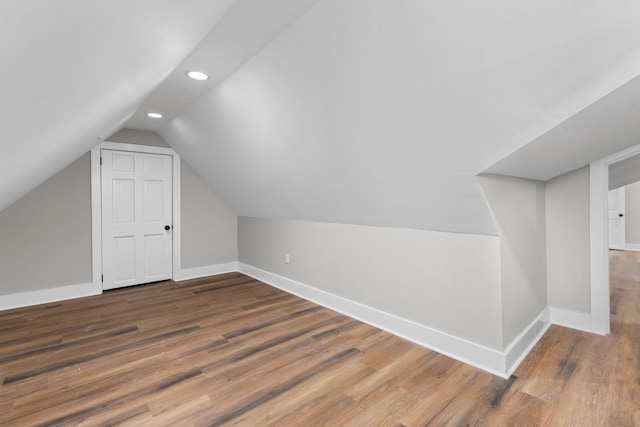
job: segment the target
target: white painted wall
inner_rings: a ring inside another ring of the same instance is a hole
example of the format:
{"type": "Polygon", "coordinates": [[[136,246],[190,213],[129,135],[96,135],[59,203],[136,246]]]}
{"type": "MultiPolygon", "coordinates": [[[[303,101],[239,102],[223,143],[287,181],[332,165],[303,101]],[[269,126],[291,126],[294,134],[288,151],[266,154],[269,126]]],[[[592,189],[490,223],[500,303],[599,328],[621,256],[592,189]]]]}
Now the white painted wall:
{"type": "Polygon", "coordinates": [[[550,307],[586,313],[590,313],[590,242],[589,213],[589,167],[584,167],[546,182],[547,256],[547,277],[548,303],[550,307]]]}
{"type": "Polygon", "coordinates": [[[239,222],[239,260],[243,263],[271,272],[333,294],[499,351],[502,347],[499,241],[497,237],[487,236],[289,220],[263,219],[240,217],[239,222]],[[285,263],[285,253],[290,253],[290,264],[285,263]]]}
{"type": "Polygon", "coordinates": [[[482,175],[478,178],[499,231],[500,245],[502,325],[504,346],[510,345],[547,307],[546,271],[545,198],[543,182],[517,178],[493,175],[482,175]]]}

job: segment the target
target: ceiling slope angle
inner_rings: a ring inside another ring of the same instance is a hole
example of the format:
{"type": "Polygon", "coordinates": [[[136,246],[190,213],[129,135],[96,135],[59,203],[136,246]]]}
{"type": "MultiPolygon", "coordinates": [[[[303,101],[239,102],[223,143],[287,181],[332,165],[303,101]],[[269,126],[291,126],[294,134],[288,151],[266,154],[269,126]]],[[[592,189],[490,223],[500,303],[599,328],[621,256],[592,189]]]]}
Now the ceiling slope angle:
{"type": "Polygon", "coordinates": [[[236,0],[224,16],[191,54],[184,59],[164,82],[147,98],[139,109],[126,123],[124,127],[138,130],[157,131],[165,124],[185,109],[198,98],[220,83],[256,54],[319,0],[236,0]],[[206,73],[208,77],[205,81],[194,82],[186,77],[187,72],[196,70],[206,73]],[[149,111],[162,111],[164,120],[151,120],[145,115],[149,111]]]}
{"type": "MultiPolygon", "coordinates": [[[[445,1],[321,0],[242,66],[160,129],[160,133],[239,216],[290,218],[495,235],[497,231],[475,176],[481,173],[617,89],[633,90],[624,86],[640,73],[640,2],[625,2],[613,6],[598,1],[542,0],[515,3],[497,0],[449,2],[445,1]]],[[[626,104],[614,103],[614,110],[626,104]]]]}
{"type": "MultiPolygon", "coordinates": [[[[546,181],[565,173],[579,168],[640,143],[640,77],[636,77],[556,126],[487,169],[485,173],[514,176],[531,179],[546,181]]],[[[638,159],[634,157],[618,165],[612,165],[615,179],[611,184],[613,189],[640,180],[640,169],[638,159]]]]}
{"type": "Polygon", "coordinates": [[[232,4],[232,0],[183,0],[179,1],[136,0],[89,1],[83,0],[45,1],[3,0],[0,5],[0,210],[4,209],[97,144],[99,139],[119,129],[146,98],[197,45],[232,4]]]}
{"type": "MultiPolygon", "coordinates": [[[[591,76],[586,85],[567,99],[560,99],[548,109],[548,127],[537,135],[533,134],[529,141],[505,155],[482,172],[546,181],[634,145],[640,143],[640,57],[640,26],[636,25],[640,17],[640,3],[634,2],[617,3],[613,8],[593,1],[576,4],[576,15],[589,26],[589,38],[594,59],[600,58],[600,65],[593,68],[600,72],[591,76]],[[561,106],[565,111],[560,115],[556,114],[561,111],[561,106]]],[[[568,74],[568,78],[581,77],[586,71],[578,69],[574,74],[568,74]]],[[[586,66],[580,62],[576,62],[575,67],[586,66]]]]}

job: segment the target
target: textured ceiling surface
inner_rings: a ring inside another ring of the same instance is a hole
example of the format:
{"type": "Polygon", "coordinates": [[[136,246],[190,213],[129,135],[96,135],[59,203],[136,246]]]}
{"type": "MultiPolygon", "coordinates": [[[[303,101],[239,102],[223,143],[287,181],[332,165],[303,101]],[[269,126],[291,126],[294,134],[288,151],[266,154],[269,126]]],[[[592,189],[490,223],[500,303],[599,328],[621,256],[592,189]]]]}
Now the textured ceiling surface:
{"type": "Polygon", "coordinates": [[[486,172],[546,180],[637,143],[640,82],[640,3],[628,1],[606,4],[600,1],[541,0],[524,2],[490,1],[347,0],[209,1],[66,1],[56,2],[3,1],[0,7],[0,46],[4,63],[0,70],[0,210],[96,144],[97,138],[123,126],[158,131],[238,215],[293,218],[487,234],[497,233],[475,175],[486,172]],[[208,82],[191,82],[183,74],[190,68],[201,68],[212,76],[208,82]],[[164,120],[153,122],[143,116],[149,110],[166,111],[164,120]]]}

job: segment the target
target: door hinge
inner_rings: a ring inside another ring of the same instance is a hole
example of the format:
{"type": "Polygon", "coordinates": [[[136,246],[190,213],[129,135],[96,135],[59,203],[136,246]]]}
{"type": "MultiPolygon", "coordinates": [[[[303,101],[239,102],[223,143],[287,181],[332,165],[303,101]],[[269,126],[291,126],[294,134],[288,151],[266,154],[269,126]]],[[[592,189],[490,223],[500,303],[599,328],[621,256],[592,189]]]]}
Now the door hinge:
{"type": "Polygon", "coordinates": [[[104,275],[101,275],[101,282],[104,282],[104,275]]]}
{"type": "Polygon", "coordinates": [[[102,161],[103,161],[101,156],[100,159],[100,165],[102,165],[102,161]]]}

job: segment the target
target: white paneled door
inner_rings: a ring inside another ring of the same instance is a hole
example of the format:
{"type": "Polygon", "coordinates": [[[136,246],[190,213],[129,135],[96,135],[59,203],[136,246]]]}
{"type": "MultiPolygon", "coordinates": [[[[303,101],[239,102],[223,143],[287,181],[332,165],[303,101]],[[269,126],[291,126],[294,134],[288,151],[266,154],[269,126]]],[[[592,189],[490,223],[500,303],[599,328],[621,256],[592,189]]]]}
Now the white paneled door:
{"type": "Polygon", "coordinates": [[[108,150],[101,150],[102,219],[103,289],[110,289],[170,279],[172,274],[172,156],[108,150]]]}
{"type": "Polygon", "coordinates": [[[621,188],[610,190],[608,194],[608,207],[609,229],[609,249],[625,249],[626,245],[625,230],[626,230],[625,211],[625,187],[621,187],[621,188]]]}

